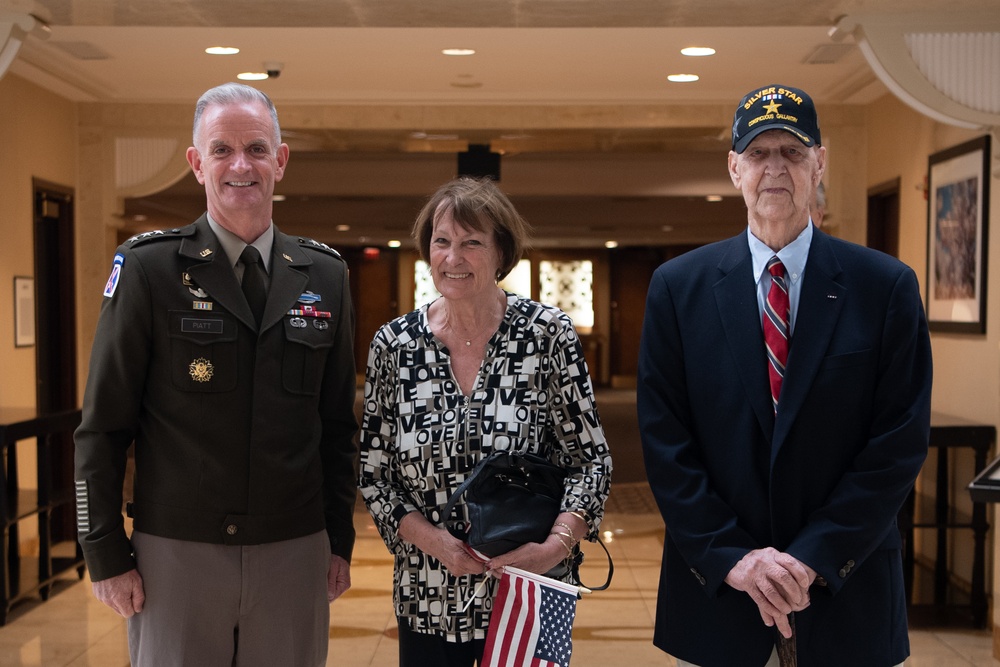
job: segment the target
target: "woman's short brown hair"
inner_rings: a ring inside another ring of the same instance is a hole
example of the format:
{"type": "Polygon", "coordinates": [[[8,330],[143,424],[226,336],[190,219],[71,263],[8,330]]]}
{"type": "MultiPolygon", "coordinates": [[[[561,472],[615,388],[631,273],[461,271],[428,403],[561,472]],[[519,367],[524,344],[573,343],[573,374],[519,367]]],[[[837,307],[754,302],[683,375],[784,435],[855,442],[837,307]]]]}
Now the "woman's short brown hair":
{"type": "Polygon", "coordinates": [[[423,259],[429,262],[430,246],[434,223],[443,213],[450,211],[454,219],[463,227],[481,232],[491,232],[500,250],[500,265],[496,279],[500,280],[510,273],[522,257],[523,253],[528,248],[530,227],[516,210],[508,198],[491,179],[483,178],[460,177],[445,184],[432,195],[418,215],[414,224],[413,235],[423,259]]]}

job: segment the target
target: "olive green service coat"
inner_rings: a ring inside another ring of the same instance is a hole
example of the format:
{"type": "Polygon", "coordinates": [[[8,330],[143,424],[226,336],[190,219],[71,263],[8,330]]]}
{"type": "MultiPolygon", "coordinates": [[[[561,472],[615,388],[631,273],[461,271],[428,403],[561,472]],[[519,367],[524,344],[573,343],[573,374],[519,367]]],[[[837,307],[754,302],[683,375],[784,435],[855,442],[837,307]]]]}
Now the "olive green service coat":
{"type": "Polygon", "coordinates": [[[346,264],[335,251],[312,240],[286,236],[275,228],[268,297],[260,334],[223,248],[204,217],[184,228],[135,236],[118,248],[96,331],[81,423],[76,433],[76,483],[79,536],[93,581],[106,579],[135,568],[121,509],[128,448],[135,441],[134,499],[129,509],[136,530],[167,538],[221,544],[244,545],[274,542],[328,530],[332,553],[350,560],[355,538],[352,517],[356,493],[354,321],[346,264]]]}

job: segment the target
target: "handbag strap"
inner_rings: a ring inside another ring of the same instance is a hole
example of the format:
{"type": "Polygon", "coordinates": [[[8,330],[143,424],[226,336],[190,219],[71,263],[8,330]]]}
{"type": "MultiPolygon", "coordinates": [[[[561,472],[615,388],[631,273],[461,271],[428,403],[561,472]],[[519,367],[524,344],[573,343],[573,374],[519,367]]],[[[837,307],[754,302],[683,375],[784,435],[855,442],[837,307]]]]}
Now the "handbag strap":
{"type": "Polygon", "coordinates": [[[607,557],[608,563],[608,574],[604,584],[597,587],[591,587],[582,583],[579,574],[579,569],[583,558],[573,558],[572,572],[573,578],[577,585],[579,585],[591,591],[600,591],[608,589],[610,586],[614,572],[614,564],[610,553],[600,538],[595,541],[602,547],[607,557]]]}

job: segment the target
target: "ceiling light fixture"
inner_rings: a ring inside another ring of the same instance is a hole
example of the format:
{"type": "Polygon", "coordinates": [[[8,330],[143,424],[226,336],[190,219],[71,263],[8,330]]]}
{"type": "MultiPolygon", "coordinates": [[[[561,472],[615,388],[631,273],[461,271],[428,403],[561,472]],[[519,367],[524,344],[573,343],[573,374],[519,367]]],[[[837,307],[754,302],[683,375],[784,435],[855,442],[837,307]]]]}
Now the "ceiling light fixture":
{"type": "Polygon", "coordinates": [[[673,75],[668,75],[667,79],[672,82],[682,83],[698,81],[700,77],[698,75],[690,74],[671,74],[673,75]]]}
{"type": "Polygon", "coordinates": [[[618,247],[619,243],[618,242],[613,240],[609,240],[604,243],[604,246],[609,249],[613,249],[618,247]]]}
{"type": "Polygon", "coordinates": [[[216,46],[205,48],[205,53],[212,55],[233,55],[239,53],[240,49],[236,47],[216,46]]]}
{"type": "Polygon", "coordinates": [[[276,194],[272,195],[272,201],[275,202],[282,202],[286,200],[286,196],[281,194],[276,194]]]}
{"type": "Polygon", "coordinates": [[[268,74],[265,72],[244,72],[238,74],[237,77],[238,79],[246,81],[256,81],[265,80],[269,78],[268,74]]]}
{"type": "Polygon", "coordinates": [[[719,202],[723,201],[723,197],[720,195],[708,195],[704,198],[708,202],[719,202]]]}
{"type": "Polygon", "coordinates": [[[463,48],[447,48],[442,50],[442,54],[449,56],[470,56],[475,54],[477,52],[473,49],[463,48]]]}
{"type": "Polygon", "coordinates": [[[398,248],[402,245],[401,241],[397,240],[390,240],[387,242],[387,246],[391,248],[398,248]]]}
{"type": "Polygon", "coordinates": [[[680,50],[682,55],[693,57],[701,57],[714,55],[716,53],[715,49],[708,47],[687,47],[680,50]]]}

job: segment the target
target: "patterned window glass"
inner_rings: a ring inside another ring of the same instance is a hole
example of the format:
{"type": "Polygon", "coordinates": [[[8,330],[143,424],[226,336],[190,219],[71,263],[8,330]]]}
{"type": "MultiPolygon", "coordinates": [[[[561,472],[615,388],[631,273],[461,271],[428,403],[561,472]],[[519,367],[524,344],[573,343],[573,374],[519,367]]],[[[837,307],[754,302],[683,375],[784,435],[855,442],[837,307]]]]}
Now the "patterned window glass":
{"type": "MultiPolygon", "coordinates": [[[[415,264],[415,286],[414,303],[417,308],[432,301],[440,295],[436,289],[432,279],[429,265],[423,259],[418,259],[415,264]]],[[[499,286],[507,291],[529,298],[531,294],[531,266],[529,260],[522,259],[506,278],[499,283],[499,286]]]]}
{"type": "Polygon", "coordinates": [[[539,300],[543,303],[558,307],[572,318],[576,328],[581,333],[588,333],[592,330],[594,322],[593,297],[593,263],[589,260],[577,261],[542,261],[539,265],[539,300]]]}

